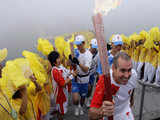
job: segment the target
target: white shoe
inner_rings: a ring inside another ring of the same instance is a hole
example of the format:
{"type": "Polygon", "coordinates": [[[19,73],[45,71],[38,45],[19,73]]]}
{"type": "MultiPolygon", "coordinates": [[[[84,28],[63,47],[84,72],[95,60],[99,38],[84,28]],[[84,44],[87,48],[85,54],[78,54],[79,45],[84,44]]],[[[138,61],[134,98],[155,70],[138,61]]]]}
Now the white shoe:
{"type": "Polygon", "coordinates": [[[155,82],[152,84],[158,87],[160,87],[160,85],[157,83],[155,82]]]}
{"type": "Polygon", "coordinates": [[[82,107],[81,106],[79,110],[80,114],[80,115],[84,115],[84,112],[82,107]]]}
{"type": "Polygon", "coordinates": [[[148,81],[143,79],[142,82],[146,82],[148,81]]]}
{"type": "Polygon", "coordinates": [[[79,116],[79,107],[75,107],[75,114],[74,112],[75,116],[79,116]]]}

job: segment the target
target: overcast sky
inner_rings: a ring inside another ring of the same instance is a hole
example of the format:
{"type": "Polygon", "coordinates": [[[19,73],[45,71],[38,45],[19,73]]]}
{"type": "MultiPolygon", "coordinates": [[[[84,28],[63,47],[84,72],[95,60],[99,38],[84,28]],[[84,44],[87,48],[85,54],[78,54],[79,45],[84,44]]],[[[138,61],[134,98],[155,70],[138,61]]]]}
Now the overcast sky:
{"type": "MultiPolygon", "coordinates": [[[[23,49],[29,49],[27,50],[33,49],[35,43],[38,37],[55,36],[60,35],[65,33],[69,33],[77,31],[88,30],[88,29],[93,30],[91,18],[93,14],[94,4],[94,0],[1,0],[0,7],[0,48],[7,47],[9,52],[8,59],[14,58],[20,56],[23,49]]],[[[113,33],[123,33],[129,35],[134,32],[138,32],[142,30],[142,29],[149,30],[151,27],[158,26],[160,27],[160,0],[122,0],[122,4],[116,9],[108,14],[108,16],[104,16],[105,35],[107,40],[113,33]]]]}

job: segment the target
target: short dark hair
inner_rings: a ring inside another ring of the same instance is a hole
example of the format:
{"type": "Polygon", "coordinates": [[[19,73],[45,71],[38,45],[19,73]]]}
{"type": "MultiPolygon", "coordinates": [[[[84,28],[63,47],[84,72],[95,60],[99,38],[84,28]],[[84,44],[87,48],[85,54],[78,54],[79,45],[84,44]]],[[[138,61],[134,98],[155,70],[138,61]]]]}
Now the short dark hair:
{"type": "Polygon", "coordinates": [[[121,58],[127,61],[130,61],[131,59],[131,58],[127,53],[123,52],[119,52],[114,56],[113,61],[113,63],[116,69],[118,66],[118,59],[121,58]]]}
{"type": "Polygon", "coordinates": [[[52,66],[52,67],[55,66],[56,61],[59,57],[60,56],[58,52],[57,51],[53,51],[48,55],[48,59],[50,63],[52,66]]]}

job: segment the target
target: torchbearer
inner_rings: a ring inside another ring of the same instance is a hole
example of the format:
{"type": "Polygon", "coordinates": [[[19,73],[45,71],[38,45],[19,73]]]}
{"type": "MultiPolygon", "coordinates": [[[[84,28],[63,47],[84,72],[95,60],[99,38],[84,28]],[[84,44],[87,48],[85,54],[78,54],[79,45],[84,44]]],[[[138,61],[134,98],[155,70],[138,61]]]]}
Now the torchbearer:
{"type": "Polygon", "coordinates": [[[134,119],[131,108],[131,104],[130,100],[132,95],[133,95],[134,88],[136,87],[137,77],[136,71],[132,69],[132,62],[130,56],[123,52],[120,52],[115,55],[113,61],[112,69],[109,70],[108,59],[106,55],[106,45],[103,37],[102,20],[101,15],[97,14],[94,18],[93,20],[96,33],[96,37],[98,41],[99,54],[102,66],[103,73],[102,77],[101,75],[97,84],[93,98],[91,102],[91,104],[89,112],[89,118],[92,120],[102,119],[107,120],[105,119],[112,120],[123,120],[134,120],[134,119]]]}

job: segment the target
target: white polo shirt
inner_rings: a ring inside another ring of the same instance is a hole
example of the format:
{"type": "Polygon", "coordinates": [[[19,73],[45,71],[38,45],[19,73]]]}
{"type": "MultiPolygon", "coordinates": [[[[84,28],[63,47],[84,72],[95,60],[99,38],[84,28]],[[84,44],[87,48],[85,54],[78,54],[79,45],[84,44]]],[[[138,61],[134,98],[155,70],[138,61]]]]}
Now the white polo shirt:
{"type": "MultiPolygon", "coordinates": [[[[87,50],[83,53],[78,52],[80,53],[79,54],[78,59],[80,63],[81,64],[89,68],[90,69],[91,64],[92,60],[92,54],[89,50],[85,49],[87,50]]],[[[88,72],[84,72],[79,66],[77,66],[77,70],[79,75],[81,76],[85,76],[86,77],[81,77],[77,76],[77,82],[80,83],[88,83],[89,82],[89,70],[88,71],[88,72]]]]}

